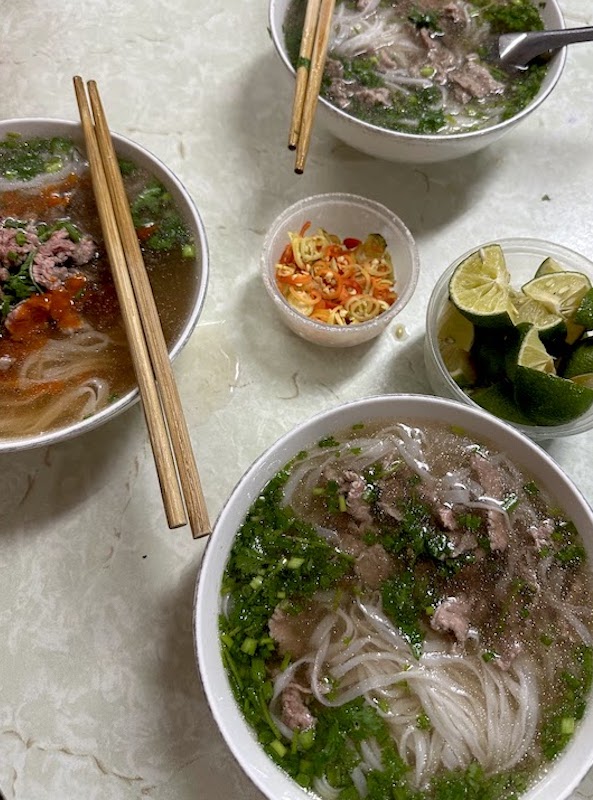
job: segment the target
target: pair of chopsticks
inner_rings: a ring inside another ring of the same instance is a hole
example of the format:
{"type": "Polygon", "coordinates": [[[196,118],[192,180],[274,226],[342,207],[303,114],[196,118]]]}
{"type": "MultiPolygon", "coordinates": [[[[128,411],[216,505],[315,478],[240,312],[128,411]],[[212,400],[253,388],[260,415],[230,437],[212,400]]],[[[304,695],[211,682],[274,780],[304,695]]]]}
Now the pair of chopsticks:
{"type": "Polygon", "coordinates": [[[210,524],[191,444],[160,321],[136,234],[116,155],[96,83],[88,81],[88,99],[81,76],[75,76],[73,80],[85,141],[97,207],[142,402],[169,528],[181,527],[189,521],[194,539],[210,533],[210,524]]]}
{"type": "Polygon", "coordinates": [[[288,145],[289,149],[296,150],[295,171],[298,175],[303,173],[309,147],[315,113],[325,65],[335,0],[308,0],[302,34],[299,56],[297,64],[295,89],[288,145]]]}

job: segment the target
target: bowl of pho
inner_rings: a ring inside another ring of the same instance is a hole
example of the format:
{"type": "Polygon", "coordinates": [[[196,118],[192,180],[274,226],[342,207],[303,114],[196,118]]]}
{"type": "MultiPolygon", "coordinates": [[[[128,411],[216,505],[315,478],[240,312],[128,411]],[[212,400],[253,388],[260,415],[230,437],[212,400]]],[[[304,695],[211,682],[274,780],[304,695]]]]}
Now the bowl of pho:
{"type": "Polygon", "coordinates": [[[504,800],[563,800],[592,764],[593,713],[589,704],[593,664],[593,511],[557,463],[527,437],[487,413],[448,399],[411,395],[366,398],[318,414],[281,438],[251,466],[233,491],[219,517],[204,556],[195,599],[195,642],[201,677],[214,718],[240,766],[269,799],[298,800],[349,798],[428,800],[457,797],[504,800]]]}
{"type": "MultiPolygon", "coordinates": [[[[80,124],[74,122],[48,119],[21,119],[0,122],[0,452],[39,446],[70,438],[98,426],[130,406],[139,396],[95,204],[80,124]]],[[[193,201],[176,176],[153,155],[139,145],[119,135],[113,137],[129,201],[171,358],[181,350],[196,325],[205,298],[208,276],[208,251],[204,227],[193,201]]]]}
{"type": "MultiPolygon", "coordinates": [[[[320,123],[345,143],[368,154],[393,161],[423,163],[443,161],[467,155],[493,143],[525,119],[542,104],[559,81],[565,62],[565,49],[557,51],[550,60],[533,60],[527,69],[502,70],[496,63],[498,37],[503,33],[564,28],[563,16],[556,0],[539,3],[535,0],[454,0],[448,3],[429,0],[398,0],[387,4],[377,0],[337,0],[333,17],[317,115],[320,123]]],[[[275,50],[293,80],[307,0],[270,0],[269,26],[275,50]]],[[[290,104],[290,89],[285,100],[290,104]]]]}

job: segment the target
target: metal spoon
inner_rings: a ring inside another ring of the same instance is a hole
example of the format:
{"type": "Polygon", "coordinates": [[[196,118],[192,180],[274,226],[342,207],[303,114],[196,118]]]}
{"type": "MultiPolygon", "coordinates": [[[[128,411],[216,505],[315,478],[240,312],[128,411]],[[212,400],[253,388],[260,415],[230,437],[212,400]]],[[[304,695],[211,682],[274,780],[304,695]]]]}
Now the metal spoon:
{"type": "Polygon", "coordinates": [[[569,29],[505,34],[499,37],[499,62],[502,67],[526,67],[529,62],[537,56],[550,51],[558,49],[568,44],[593,40],[593,27],[582,27],[569,29]]]}

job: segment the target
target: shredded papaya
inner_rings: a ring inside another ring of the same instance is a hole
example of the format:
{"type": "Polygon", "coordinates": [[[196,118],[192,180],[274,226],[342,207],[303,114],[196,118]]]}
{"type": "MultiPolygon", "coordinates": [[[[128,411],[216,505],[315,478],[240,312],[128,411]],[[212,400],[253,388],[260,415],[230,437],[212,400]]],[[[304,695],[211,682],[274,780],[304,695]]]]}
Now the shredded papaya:
{"type": "Polygon", "coordinates": [[[384,238],[378,234],[371,234],[363,241],[353,237],[340,238],[321,229],[307,236],[312,222],[306,221],[298,233],[289,233],[289,242],[285,247],[277,263],[275,272],[277,285],[285,300],[301,314],[330,325],[344,325],[357,324],[373,319],[389,308],[397,299],[393,266],[384,238]]]}

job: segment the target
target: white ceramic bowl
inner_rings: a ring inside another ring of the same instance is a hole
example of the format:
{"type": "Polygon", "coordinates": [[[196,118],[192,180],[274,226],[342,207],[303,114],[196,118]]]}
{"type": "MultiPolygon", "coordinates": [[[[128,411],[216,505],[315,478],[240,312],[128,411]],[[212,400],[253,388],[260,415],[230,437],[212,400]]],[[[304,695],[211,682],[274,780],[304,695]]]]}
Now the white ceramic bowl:
{"type": "Polygon", "coordinates": [[[261,259],[262,276],[266,289],[285,324],[296,334],[313,343],[333,347],[351,346],[365,342],[379,335],[403,309],[413,295],[419,272],[419,259],[415,242],[409,230],[397,216],[383,205],[372,200],[352,194],[335,193],[312,196],[299,201],[282,212],[271,226],[264,240],[261,259]],[[352,237],[362,240],[370,233],[380,233],[386,241],[393,265],[397,298],[390,308],[370,321],[348,326],[335,326],[311,319],[300,313],[288,304],[278,289],[275,278],[275,266],[289,241],[288,232],[298,232],[306,221],[311,221],[311,233],[320,228],[341,238],[352,237]]]}
{"type": "MultiPolygon", "coordinates": [[[[170,192],[195,242],[195,278],[189,310],[174,340],[168,344],[171,360],[178,354],[189,338],[197,322],[202,309],[206,294],[209,270],[208,249],[205,229],[199,213],[191,197],[180,181],[165,164],[142,146],[118,134],[112,134],[118,156],[132,161],[155,176],[170,192]]],[[[133,389],[94,415],[76,423],[36,434],[10,439],[0,439],[0,452],[13,451],[46,445],[74,437],[97,427],[127,409],[138,400],[138,389],[133,389]]],[[[12,132],[20,134],[25,138],[58,136],[72,139],[84,152],[84,139],[79,122],[44,118],[32,118],[0,121],[0,141],[12,132]]]]}
{"type": "MultiPolygon", "coordinates": [[[[218,617],[221,609],[221,580],[235,536],[250,506],[267,482],[294,456],[312,443],[361,421],[406,419],[418,422],[436,422],[459,427],[481,439],[492,441],[516,463],[524,468],[542,485],[548,487],[561,506],[568,509],[584,541],[589,559],[593,559],[593,511],[569,479],[548,454],[526,437],[492,416],[463,404],[440,398],[411,395],[392,395],[364,399],[326,411],[301,424],[280,439],[251,466],[236,486],[218,518],[206,550],[197,584],[194,609],[194,635],[201,678],[212,713],[231,751],[247,775],[270,800],[311,800],[311,795],[294,782],[266,756],[237,706],[223,665],[219,643],[218,617]]],[[[573,738],[559,760],[551,764],[540,781],[523,796],[521,800],[563,800],[571,793],[593,762],[593,705],[590,705],[573,738]]]]}
{"type": "MultiPolygon", "coordinates": [[[[537,95],[525,108],[513,117],[498,124],[478,131],[443,136],[410,134],[387,130],[359,120],[333,105],[321,96],[316,113],[316,120],[335,136],[354,148],[372,156],[398,162],[426,163],[445,161],[471,154],[495,142],[519,124],[542,104],[556,85],[562,73],[566,58],[566,47],[557,52],[551,60],[547,74],[537,95]]],[[[270,0],[269,11],[269,29],[276,52],[290,76],[283,102],[290,106],[294,84],[294,69],[288,57],[284,39],[283,26],[290,0],[270,0]]],[[[559,29],[565,27],[562,13],[557,0],[547,0],[540,11],[546,29],[559,29]]]]}
{"type": "MultiPolygon", "coordinates": [[[[456,267],[470,254],[486,244],[482,244],[472,248],[455,260],[439,278],[433,290],[427,307],[424,352],[425,365],[432,390],[435,394],[467,403],[475,408],[479,407],[451,377],[442,359],[438,344],[438,334],[439,322],[448,299],[448,288],[450,279],[456,267]]],[[[593,263],[584,256],[564,246],[543,240],[527,238],[496,239],[503,250],[511,278],[511,284],[516,290],[533,277],[538,267],[546,257],[552,257],[567,269],[584,273],[593,281],[593,263]]],[[[526,425],[518,423],[509,423],[535,440],[541,441],[585,432],[593,427],[593,406],[589,411],[572,421],[554,426],[526,425]]]]}

